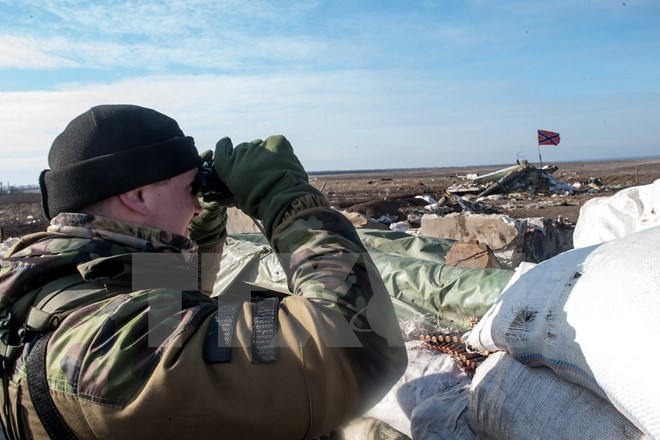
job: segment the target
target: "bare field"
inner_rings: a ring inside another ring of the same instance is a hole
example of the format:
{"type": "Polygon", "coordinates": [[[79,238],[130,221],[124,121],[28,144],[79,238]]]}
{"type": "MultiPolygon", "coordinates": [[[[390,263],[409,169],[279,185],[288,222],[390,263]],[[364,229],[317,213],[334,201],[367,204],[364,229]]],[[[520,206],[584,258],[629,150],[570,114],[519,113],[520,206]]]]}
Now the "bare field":
{"type": "Polygon", "coordinates": [[[18,237],[28,233],[45,230],[48,222],[43,213],[41,206],[41,195],[38,193],[15,193],[11,194],[0,194],[0,222],[1,240],[11,237],[18,237]]]}
{"type": "MultiPolygon", "coordinates": [[[[338,208],[359,212],[375,218],[384,215],[404,215],[409,210],[424,204],[420,199],[414,199],[419,195],[428,195],[437,198],[450,186],[468,182],[467,174],[484,174],[510,166],[506,165],[420,169],[327,173],[313,173],[310,177],[310,182],[327,196],[331,204],[338,208]]],[[[568,223],[576,223],[580,208],[585,201],[593,197],[608,196],[626,187],[648,184],[660,178],[660,159],[650,159],[585,162],[573,162],[553,164],[559,168],[553,175],[556,180],[572,184],[578,182],[585,184],[593,177],[598,178],[603,182],[598,190],[578,192],[568,195],[515,193],[497,200],[487,201],[495,210],[515,218],[537,217],[556,218],[560,216],[568,223]]],[[[40,194],[35,193],[0,194],[0,227],[4,239],[38,231],[44,230],[48,223],[41,209],[40,194]]]]}
{"type": "MultiPolygon", "coordinates": [[[[486,174],[512,165],[512,164],[475,167],[458,167],[406,170],[386,170],[352,173],[313,174],[309,180],[326,195],[333,206],[351,211],[358,211],[373,218],[390,212],[398,206],[403,211],[420,204],[414,197],[418,195],[429,195],[437,198],[447,187],[468,183],[467,174],[486,174]]],[[[495,210],[515,218],[539,217],[554,218],[560,216],[568,223],[576,223],[580,207],[591,198],[611,195],[623,188],[651,183],[660,177],[660,159],[652,159],[585,162],[571,162],[554,164],[558,169],[553,175],[556,180],[571,184],[579,182],[585,186],[591,177],[602,180],[602,186],[590,192],[586,190],[572,194],[560,196],[541,192],[533,195],[525,193],[511,194],[499,200],[487,201],[495,210]]]]}

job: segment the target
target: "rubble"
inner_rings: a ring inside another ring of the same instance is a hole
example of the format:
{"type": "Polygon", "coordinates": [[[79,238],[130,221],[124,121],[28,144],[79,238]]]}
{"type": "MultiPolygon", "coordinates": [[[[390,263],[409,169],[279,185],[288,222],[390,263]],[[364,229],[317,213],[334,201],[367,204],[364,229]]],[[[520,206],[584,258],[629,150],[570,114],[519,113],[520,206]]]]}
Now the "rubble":
{"type": "Polygon", "coordinates": [[[558,168],[554,166],[545,166],[539,169],[525,160],[519,164],[479,176],[475,175],[470,176],[473,184],[468,186],[449,187],[448,191],[462,194],[471,193],[477,193],[477,198],[482,198],[494,194],[505,194],[524,190],[530,194],[547,193],[570,194],[573,190],[573,185],[557,181],[552,175],[558,168]]]}
{"type": "Polygon", "coordinates": [[[573,248],[572,236],[574,228],[563,225],[555,220],[543,218],[513,219],[506,215],[497,214],[485,215],[466,213],[458,213],[446,216],[430,215],[422,217],[421,236],[453,239],[462,242],[476,241],[487,245],[504,268],[514,269],[523,261],[527,262],[538,263],[569,249],[573,248]]]}
{"type": "MultiPolygon", "coordinates": [[[[448,238],[463,243],[478,243],[488,248],[492,259],[499,263],[488,260],[479,264],[489,264],[493,267],[515,268],[522,261],[538,263],[573,247],[572,240],[573,224],[559,214],[556,218],[546,218],[535,211],[566,206],[577,206],[565,196],[593,189],[602,180],[591,177],[582,191],[580,186],[559,181],[553,175],[558,169],[555,165],[538,168],[528,162],[524,162],[486,174],[465,176],[470,183],[451,186],[436,193],[365,202],[346,208],[348,212],[357,212],[392,230],[420,236],[448,238]],[[518,209],[526,211],[534,210],[534,216],[514,218],[501,212],[518,209]]],[[[456,261],[464,264],[465,255],[459,253],[456,261]]]]}

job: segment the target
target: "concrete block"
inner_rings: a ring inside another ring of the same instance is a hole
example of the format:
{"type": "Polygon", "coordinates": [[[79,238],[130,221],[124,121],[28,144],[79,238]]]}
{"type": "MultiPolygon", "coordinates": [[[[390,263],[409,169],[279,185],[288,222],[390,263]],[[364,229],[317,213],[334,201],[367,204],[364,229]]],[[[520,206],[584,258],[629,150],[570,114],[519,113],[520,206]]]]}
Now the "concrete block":
{"type": "Polygon", "coordinates": [[[502,268],[502,265],[489,247],[485,244],[481,242],[457,242],[450,248],[445,257],[445,263],[450,266],[465,268],[477,268],[481,269],[490,268],[502,268]]]}
{"type": "Polygon", "coordinates": [[[488,215],[482,214],[457,213],[444,216],[432,214],[423,216],[421,220],[421,236],[447,238],[463,242],[476,241],[487,244],[492,250],[504,248],[514,241],[519,233],[515,223],[509,216],[493,214],[488,215]]]}
{"type": "Polygon", "coordinates": [[[429,215],[423,216],[421,222],[421,236],[448,238],[463,242],[477,241],[488,246],[499,261],[505,268],[512,269],[518,266],[522,262],[538,263],[565,251],[573,248],[572,236],[573,228],[557,225],[550,219],[542,218],[512,219],[506,215],[458,213],[445,216],[429,215]]]}

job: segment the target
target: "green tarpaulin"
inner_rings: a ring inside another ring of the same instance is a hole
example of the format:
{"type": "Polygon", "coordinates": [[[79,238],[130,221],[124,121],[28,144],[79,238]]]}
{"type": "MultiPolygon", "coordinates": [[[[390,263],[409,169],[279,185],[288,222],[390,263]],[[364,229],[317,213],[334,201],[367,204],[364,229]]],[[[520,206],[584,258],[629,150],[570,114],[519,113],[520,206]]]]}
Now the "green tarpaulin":
{"type": "MultiPolygon", "coordinates": [[[[513,274],[511,270],[497,269],[465,269],[444,265],[444,256],[455,242],[454,240],[412,236],[404,233],[378,230],[360,229],[358,233],[374,261],[393,300],[397,314],[402,323],[412,323],[418,326],[460,330],[468,327],[470,316],[482,316],[498,297],[513,274]]],[[[229,237],[224,251],[220,273],[214,288],[214,296],[226,293],[237,286],[246,283],[289,294],[286,282],[286,277],[277,258],[263,236],[259,234],[237,234],[229,237]]]]}

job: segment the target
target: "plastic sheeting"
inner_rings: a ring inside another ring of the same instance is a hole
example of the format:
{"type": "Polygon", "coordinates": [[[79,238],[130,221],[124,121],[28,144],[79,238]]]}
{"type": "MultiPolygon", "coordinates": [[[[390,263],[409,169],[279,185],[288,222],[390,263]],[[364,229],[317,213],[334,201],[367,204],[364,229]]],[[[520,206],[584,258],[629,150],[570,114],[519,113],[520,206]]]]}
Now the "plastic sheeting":
{"type": "MultiPolygon", "coordinates": [[[[358,230],[359,235],[375,263],[391,296],[398,316],[404,325],[404,331],[409,334],[439,327],[447,329],[463,329],[469,327],[469,316],[482,316],[497,299],[513,274],[511,270],[497,269],[465,269],[444,265],[444,257],[449,249],[455,242],[452,240],[412,236],[404,233],[376,230],[358,230]]],[[[245,283],[284,293],[289,293],[284,272],[276,256],[263,236],[259,234],[238,234],[229,237],[225,246],[220,271],[214,287],[213,295],[221,295],[245,283]]]]}

